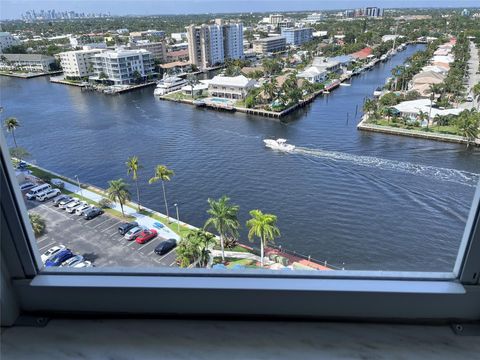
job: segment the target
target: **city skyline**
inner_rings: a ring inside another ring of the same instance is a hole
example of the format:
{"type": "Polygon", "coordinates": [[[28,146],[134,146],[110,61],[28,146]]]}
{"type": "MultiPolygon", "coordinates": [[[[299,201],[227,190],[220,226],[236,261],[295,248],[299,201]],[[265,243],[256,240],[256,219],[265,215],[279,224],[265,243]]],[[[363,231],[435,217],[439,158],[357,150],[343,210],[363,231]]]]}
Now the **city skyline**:
{"type": "Polygon", "coordinates": [[[18,1],[2,1],[0,16],[1,20],[20,19],[25,12],[33,10],[37,11],[53,9],[57,11],[70,11],[90,13],[110,13],[115,16],[137,15],[139,16],[146,15],[210,13],[206,9],[216,9],[214,13],[292,11],[303,11],[330,10],[374,6],[385,8],[421,8],[442,7],[447,8],[478,7],[478,2],[473,0],[460,0],[453,3],[447,0],[431,1],[424,0],[416,1],[409,0],[401,2],[390,0],[343,0],[318,2],[311,0],[305,0],[293,2],[284,0],[275,1],[271,0],[263,0],[254,2],[245,0],[236,2],[213,0],[202,1],[198,0],[180,0],[168,3],[160,0],[147,0],[135,1],[129,0],[115,1],[111,0],[97,1],[61,1],[57,0],[41,1],[22,0],[18,1]]]}

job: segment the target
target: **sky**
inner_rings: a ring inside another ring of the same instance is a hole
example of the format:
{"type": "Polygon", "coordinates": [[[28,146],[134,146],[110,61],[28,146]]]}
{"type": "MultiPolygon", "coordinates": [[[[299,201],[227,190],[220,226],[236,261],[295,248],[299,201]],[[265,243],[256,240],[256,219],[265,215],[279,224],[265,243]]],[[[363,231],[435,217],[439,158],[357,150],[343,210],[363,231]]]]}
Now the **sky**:
{"type": "Polygon", "coordinates": [[[20,18],[21,14],[28,10],[43,10],[54,9],[59,11],[94,12],[110,13],[114,15],[143,15],[166,14],[176,14],[240,12],[262,12],[341,9],[371,6],[376,6],[385,8],[412,7],[479,7],[480,0],[173,0],[75,0],[0,0],[0,19],[9,19],[20,18]]]}

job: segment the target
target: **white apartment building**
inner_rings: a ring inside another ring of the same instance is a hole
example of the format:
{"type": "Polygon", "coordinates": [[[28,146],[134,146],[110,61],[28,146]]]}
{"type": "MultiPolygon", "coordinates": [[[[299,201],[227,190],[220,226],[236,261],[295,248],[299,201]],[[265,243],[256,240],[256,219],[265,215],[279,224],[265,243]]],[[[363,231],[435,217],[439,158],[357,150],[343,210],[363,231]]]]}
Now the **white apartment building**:
{"type": "Polygon", "coordinates": [[[60,59],[64,74],[67,77],[77,78],[81,78],[90,76],[94,74],[93,70],[92,57],[96,54],[106,50],[96,49],[89,50],[82,50],[63,52],[58,54],[60,59]]]}
{"type": "Polygon", "coordinates": [[[55,64],[55,59],[53,56],[49,56],[40,54],[2,54],[0,61],[0,69],[15,69],[24,71],[35,72],[49,72],[51,69],[51,65],[55,64]]]}
{"type": "Polygon", "coordinates": [[[223,29],[224,51],[225,59],[239,59],[243,58],[244,54],[243,39],[243,23],[231,23],[223,25],[223,29]]]}
{"type": "Polygon", "coordinates": [[[138,40],[128,44],[125,48],[131,50],[140,49],[144,49],[152,53],[153,58],[162,62],[166,61],[166,45],[164,41],[155,42],[151,42],[148,40],[138,40]]]}
{"type": "Polygon", "coordinates": [[[0,53],[4,53],[3,52],[4,49],[15,45],[19,45],[20,43],[20,41],[16,38],[12,36],[9,32],[0,32],[0,53]]]}
{"type": "Polygon", "coordinates": [[[146,78],[149,75],[154,75],[154,62],[152,54],[148,51],[143,49],[135,50],[130,50],[118,49],[116,50],[109,50],[96,54],[92,58],[92,60],[94,75],[89,78],[92,80],[109,80],[115,85],[124,85],[132,83],[136,80],[135,73],[138,72],[142,78],[146,78]],[[106,78],[102,78],[104,74],[106,78]]]}
{"type": "Polygon", "coordinates": [[[201,69],[209,68],[222,63],[227,59],[238,59],[243,57],[243,25],[240,23],[225,23],[218,19],[215,24],[204,24],[199,26],[191,25],[187,27],[187,37],[190,63],[195,65],[201,69]]]}

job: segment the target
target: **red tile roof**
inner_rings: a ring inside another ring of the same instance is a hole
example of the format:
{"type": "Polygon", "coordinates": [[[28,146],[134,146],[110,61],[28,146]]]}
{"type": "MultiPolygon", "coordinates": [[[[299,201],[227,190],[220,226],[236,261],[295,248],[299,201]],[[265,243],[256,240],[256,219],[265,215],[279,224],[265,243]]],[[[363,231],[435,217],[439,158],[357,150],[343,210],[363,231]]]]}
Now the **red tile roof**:
{"type": "Polygon", "coordinates": [[[372,54],[372,48],[366,47],[368,48],[365,48],[350,55],[353,57],[362,60],[365,59],[370,55],[372,54]]]}

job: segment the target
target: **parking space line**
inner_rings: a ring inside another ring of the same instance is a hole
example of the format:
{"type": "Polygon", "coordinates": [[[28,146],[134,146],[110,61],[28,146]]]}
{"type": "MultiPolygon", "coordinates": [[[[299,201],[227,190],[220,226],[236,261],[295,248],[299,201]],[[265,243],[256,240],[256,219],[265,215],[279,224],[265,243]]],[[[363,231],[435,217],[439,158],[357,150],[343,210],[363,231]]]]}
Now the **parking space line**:
{"type": "Polygon", "coordinates": [[[122,222],[120,221],[115,222],[114,224],[103,230],[101,231],[104,232],[116,226],[122,222]]]}
{"type": "Polygon", "coordinates": [[[37,245],[47,240],[51,240],[47,237],[49,236],[45,236],[44,238],[40,240],[39,238],[35,239],[37,240],[37,245]]]}
{"type": "Polygon", "coordinates": [[[149,245],[153,242],[152,241],[148,241],[148,242],[144,244],[144,245],[137,249],[137,251],[141,250],[142,249],[148,245],[149,245]]]}
{"type": "Polygon", "coordinates": [[[96,228],[101,225],[110,220],[110,218],[107,218],[106,220],[92,227],[95,228],[96,228]]]}
{"type": "Polygon", "coordinates": [[[52,212],[56,214],[60,215],[65,218],[67,219],[71,219],[69,217],[64,214],[63,214],[52,209],[46,206],[43,206],[41,207],[52,212]]]}
{"type": "Polygon", "coordinates": [[[39,251],[40,252],[44,252],[42,251],[50,247],[56,243],[54,242],[51,243],[45,246],[43,246],[38,249],[39,251]]]}
{"type": "Polygon", "coordinates": [[[173,251],[173,249],[159,259],[161,261],[162,260],[167,256],[173,251]]]}
{"type": "Polygon", "coordinates": [[[124,246],[128,246],[127,247],[132,245],[133,244],[137,242],[135,240],[131,240],[128,242],[130,243],[124,246]]]}

